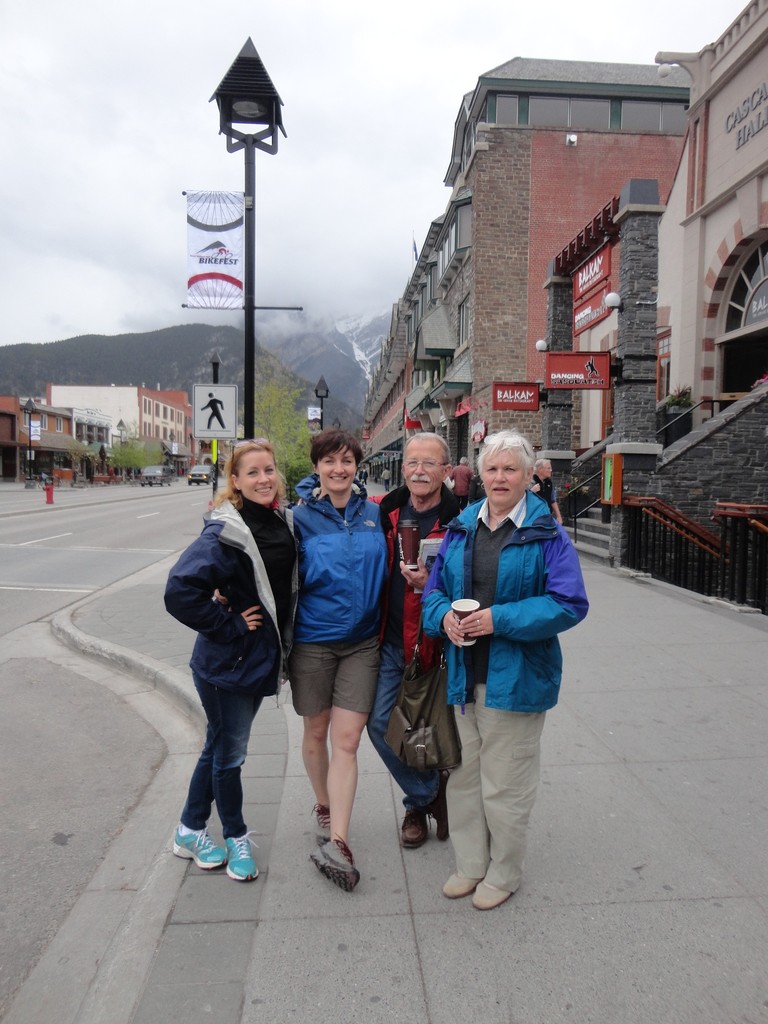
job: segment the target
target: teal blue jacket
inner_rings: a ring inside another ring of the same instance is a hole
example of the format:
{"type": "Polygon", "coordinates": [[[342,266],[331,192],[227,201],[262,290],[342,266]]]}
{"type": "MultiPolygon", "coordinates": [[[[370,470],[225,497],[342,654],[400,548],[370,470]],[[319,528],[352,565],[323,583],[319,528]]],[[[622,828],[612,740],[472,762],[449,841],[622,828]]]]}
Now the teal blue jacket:
{"type": "MultiPolygon", "coordinates": [[[[563,528],[553,519],[544,501],[528,491],[524,524],[511,534],[500,554],[495,596],[491,609],[493,624],[485,702],[487,707],[525,713],[545,712],[557,703],[562,672],[562,656],[557,634],[576,625],[587,615],[588,605],[578,555],[563,528]]],[[[477,501],[450,523],[423,597],[423,626],[429,636],[444,638],[448,672],[448,703],[460,705],[474,701],[471,648],[460,649],[447,640],[441,624],[453,600],[472,597],[472,559],[479,512],[483,503],[477,501]]]]}

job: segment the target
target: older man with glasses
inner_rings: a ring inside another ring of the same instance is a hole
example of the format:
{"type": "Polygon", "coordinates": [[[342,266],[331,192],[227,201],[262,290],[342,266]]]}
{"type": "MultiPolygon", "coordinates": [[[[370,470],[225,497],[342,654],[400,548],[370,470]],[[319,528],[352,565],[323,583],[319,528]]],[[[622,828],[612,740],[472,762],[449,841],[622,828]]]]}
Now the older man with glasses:
{"type": "MultiPolygon", "coordinates": [[[[404,848],[420,847],[428,837],[428,816],[435,819],[437,839],[446,840],[449,835],[445,797],[447,773],[412,769],[402,763],[386,743],[384,737],[406,665],[412,656],[418,633],[421,613],[421,593],[427,581],[430,567],[420,557],[417,569],[410,569],[399,558],[396,527],[401,519],[417,522],[422,539],[441,539],[448,524],[460,511],[458,500],[444,483],[451,470],[449,449],[444,439],[435,433],[418,433],[407,441],[403,457],[403,485],[379,499],[383,524],[388,546],[390,575],[387,589],[379,672],[375,702],[367,723],[369,736],[391,774],[404,793],[405,816],[402,823],[400,841],[404,848]]],[[[423,636],[421,651],[423,666],[433,665],[440,655],[440,643],[423,636]]]]}

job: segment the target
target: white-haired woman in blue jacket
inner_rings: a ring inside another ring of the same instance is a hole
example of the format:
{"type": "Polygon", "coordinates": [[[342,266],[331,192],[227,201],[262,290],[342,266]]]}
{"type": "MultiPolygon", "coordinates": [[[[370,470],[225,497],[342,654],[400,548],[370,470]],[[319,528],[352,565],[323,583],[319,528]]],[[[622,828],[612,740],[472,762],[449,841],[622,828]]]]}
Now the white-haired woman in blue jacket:
{"type": "Polygon", "coordinates": [[[447,790],[448,815],[457,868],[442,888],[445,896],[455,899],[473,894],[473,906],[484,911],[501,905],[516,891],[521,880],[528,819],[535,800],[539,777],[539,745],[546,712],[557,703],[563,662],[557,634],[579,623],[589,610],[578,557],[569,537],[553,518],[544,500],[529,491],[535,456],[526,438],[509,430],[487,437],[477,463],[487,498],[468,507],[450,525],[425,591],[423,602],[424,629],[429,635],[447,637],[448,701],[455,706],[463,763],[450,774],[447,790]],[[452,609],[452,601],[468,598],[479,602],[479,609],[460,621],[452,609]]]}
{"type": "Polygon", "coordinates": [[[238,442],[226,463],[222,485],[200,537],[188,547],[170,573],[165,594],[166,609],[178,620],[198,632],[190,665],[194,682],[208,721],[205,744],[191,779],[187,799],[174,839],[174,854],[192,860],[204,870],[225,867],[230,878],[249,882],[259,874],[244,819],[241,767],[245,759],[252,723],[264,697],[276,694],[291,641],[298,580],[297,559],[291,512],[283,506],[284,485],[276,466],[273,448],[265,438],[238,442]],[[208,820],[215,801],[226,846],[218,847],[208,833],[208,820]]]}

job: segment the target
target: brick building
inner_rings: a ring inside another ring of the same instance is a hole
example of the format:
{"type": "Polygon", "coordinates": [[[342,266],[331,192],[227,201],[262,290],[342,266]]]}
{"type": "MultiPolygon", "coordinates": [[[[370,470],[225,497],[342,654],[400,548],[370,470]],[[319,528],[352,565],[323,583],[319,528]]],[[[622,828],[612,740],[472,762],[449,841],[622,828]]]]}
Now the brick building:
{"type": "Polygon", "coordinates": [[[405,430],[420,428],[441,430],[455,458],[473,455],[484,434],[514,424],[540,443],[540,414],[535,407],[527,411],[494,408],[494,382],[522,384],[543,380],[544,358],[535,345],[546,333],[547,297],[544,286],[552,253],[581,229],[606,200],[632,178],[655,178],[665,198],[679,162],[686,123],[689,75],[678,67],[663,79],[655,66],[620,65],[516,58],[480,77],[473,92],[463,98],[456,123],[446,183],[452,190],[446,210],[430,226],[408,286],[393,308],[390,330],[368,392],[365,414],[366,449],[373,466],[389,460],[396,472],[405,430]]]}

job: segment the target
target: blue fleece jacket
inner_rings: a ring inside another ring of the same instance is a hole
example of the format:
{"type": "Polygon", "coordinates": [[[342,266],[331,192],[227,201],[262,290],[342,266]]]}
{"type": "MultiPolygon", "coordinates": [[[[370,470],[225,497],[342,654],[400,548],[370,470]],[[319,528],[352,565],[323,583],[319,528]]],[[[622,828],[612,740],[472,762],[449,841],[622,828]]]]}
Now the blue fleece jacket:
{"type": "MultiPolygon", "coordinates": [[[[557,634],[578,624],[587,614],[588,604],[578,556],[565,530],[551,517],[545,502],[528,491],[524,524],[512,533],[500,553],[495,597],[491,607],[493,627],[487,678],[486,707],[533,714],[547,710],[557,704],[562,671],[562,656],[557,634]]],[[[425,633],[445,638],[442,622],[453,600],[472,597],[472,558],[479,513],[484,503],[478,501],[451,522],[424,592],[423,615],[425,633]]],[[[449,703],[460,705],[474,700],[471,667],[471,648],[461,649],[446,640],[449,703]]]]}
{"type": "Polygon", "coordinates": [[[387,547],[381,524],[379,507],[368,500],[363,484],[355,483],[350,500],[342,515],[327,498],[319,498],[319,478],[314,474],[300,482],[296,489],[303,502],[293,508],[296,535],[299,543],[299,563],[300,591],[295,623],[294,642],[302,643],[358,642],[377,634],[380,626],[382,590],[387,576],[387,547]]]}

